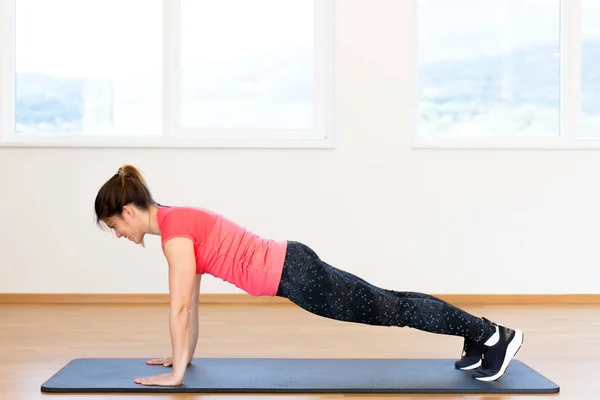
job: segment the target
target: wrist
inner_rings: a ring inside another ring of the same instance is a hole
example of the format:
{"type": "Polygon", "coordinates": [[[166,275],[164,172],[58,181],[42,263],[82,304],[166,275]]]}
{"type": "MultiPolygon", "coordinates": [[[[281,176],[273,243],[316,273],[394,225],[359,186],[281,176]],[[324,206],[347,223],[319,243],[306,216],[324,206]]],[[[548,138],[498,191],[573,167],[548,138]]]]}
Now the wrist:
{"type": "Polygon", "coordinates": [[[184,378],[187,367],[189,363],[187,360],[187,357],[184,356],[184,357],[179,360],[178,360],[177,364],[173,363],[173,367],[172,372],[173,376],[181,380],[184,378]]]}
{"type": "Polygon", "coordinates": [[[184,378],[185,374],[185,368],[173,368],[172,372],[172,376],[178,381],[176,382],[182,382],[184,378]]]}

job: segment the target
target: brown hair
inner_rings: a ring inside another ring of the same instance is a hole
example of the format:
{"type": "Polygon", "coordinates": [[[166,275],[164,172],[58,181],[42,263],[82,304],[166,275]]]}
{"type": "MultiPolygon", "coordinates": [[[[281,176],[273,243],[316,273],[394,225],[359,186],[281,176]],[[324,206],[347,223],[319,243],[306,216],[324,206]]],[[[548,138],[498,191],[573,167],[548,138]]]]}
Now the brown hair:
{"type": "Polygon", "coordinates": [[[95,200],[96,223],[99,226],[108,218],[121,214],[125,205],[132,204],[144,210],[148,210],[151,205],[159,205],[154,200],[142,174],[135,166],[127,164],[120,167],[116,174],[111,177],[100,189],[95,200]]]}

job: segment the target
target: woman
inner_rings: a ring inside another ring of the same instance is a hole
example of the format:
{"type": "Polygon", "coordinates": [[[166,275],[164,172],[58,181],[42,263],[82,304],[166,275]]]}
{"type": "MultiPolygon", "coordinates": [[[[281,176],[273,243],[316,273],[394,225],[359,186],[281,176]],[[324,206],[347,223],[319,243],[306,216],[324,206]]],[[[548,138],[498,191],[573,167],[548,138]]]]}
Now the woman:
{"type": "Polygon", "coordinates": [[[173,356],[163,360],[149,360],[150,364],[158,363],[172,367],[171,372],[148,377],[136,378],[134,382],[144,385],[182,385],[186,367],[193,359],[198,333],[197,306],[201,276],[206,273],[230,283],[254,296],[277,296],[286,298],[311,313],[336,320],[373,325],[407,327],[433,333],[459,336],[464,338],[463,356],[455,364],[456,369],[471,370],[474,378],[484,381],[492,381],[501,377],[523,342],[523,333],[472,315],[435,297],[421,293],[393,291],[375,286],[354,275],[327,264],[310,248],[303,243],[265,239],[216,213],[200,208],[162,206],[154,200],[140,171],[135,166],[125,165],[101,187],[95,200],[95,209],[98,226],[104,225],[113,230],[118,238],[122,237],[142,245],[146,234],[160,235],[163,252],[169,265],[170,315],[169,322],[173,356]]]}

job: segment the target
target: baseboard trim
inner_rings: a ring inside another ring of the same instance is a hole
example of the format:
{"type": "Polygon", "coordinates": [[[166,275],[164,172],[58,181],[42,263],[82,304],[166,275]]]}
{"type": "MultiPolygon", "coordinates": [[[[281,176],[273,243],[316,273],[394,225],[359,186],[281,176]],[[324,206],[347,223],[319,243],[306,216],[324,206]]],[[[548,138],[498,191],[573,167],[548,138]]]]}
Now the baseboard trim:
{"type": "MultiPolygon", "coordinates": [[[[0,304],[138,304],[169,304],[169,294],[118,294],[40,293],[0,293],[0,304]]],[[[433,294],[436,296],[452,304],[461,305],[566,305],[570,304],[585,305],[600,305],[600,294],[433,294]]],[[[218,304],[279,305],[291,304],[289,300],[278,297],[262,296],[252,296],[245,294],[221,294],[205,293],[200,295],[200,304],[218,304]]]]}

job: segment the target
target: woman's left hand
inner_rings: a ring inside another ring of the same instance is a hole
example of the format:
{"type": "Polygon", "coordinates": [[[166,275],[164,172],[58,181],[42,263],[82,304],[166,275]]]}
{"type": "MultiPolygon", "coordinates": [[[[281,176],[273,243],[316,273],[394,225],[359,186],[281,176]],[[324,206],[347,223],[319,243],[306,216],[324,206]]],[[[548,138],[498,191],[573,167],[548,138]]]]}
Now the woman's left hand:
{"type": "Polygon", "coordinates": [[[138,384],[154,386],[177,386],[182,384],[182,379],[178,378],[171,373],[164,373],[153,376],[147,377],[134,378],[134,382],[138,384]]]}

